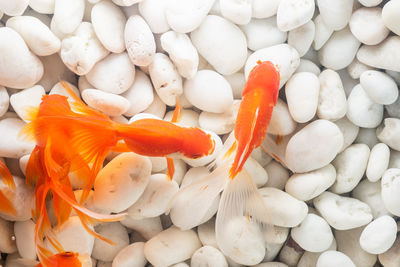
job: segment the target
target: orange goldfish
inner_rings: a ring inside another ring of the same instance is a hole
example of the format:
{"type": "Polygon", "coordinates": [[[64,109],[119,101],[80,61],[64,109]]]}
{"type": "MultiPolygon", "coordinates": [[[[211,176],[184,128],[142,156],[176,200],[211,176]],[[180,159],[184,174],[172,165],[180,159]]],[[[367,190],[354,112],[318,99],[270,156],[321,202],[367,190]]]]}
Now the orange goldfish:
{"type": "MultiPolygon", "coordinates": [[[[12,176],[6,165],[0,160],[0,177],[1,177],[4,184],[10,188],[13,189],[15,188],[15,184],[12,176]]],[[[10,201],[4,194],[1,190],[0,193],[0,212],[6,213],[7,214],[11,214],[15,215],[16,211],[13,205],[10,201]]]]}
{"type": "Polygon", "coordinates": [[[50,257],[45,260],[45,266],[41,263],[40,263],[34,267],[38,267],[49,266],[54,267],[79,267],[83,266],[79,258],[79,254],[78,253],[70,252],[61,252],[50,257]]]}

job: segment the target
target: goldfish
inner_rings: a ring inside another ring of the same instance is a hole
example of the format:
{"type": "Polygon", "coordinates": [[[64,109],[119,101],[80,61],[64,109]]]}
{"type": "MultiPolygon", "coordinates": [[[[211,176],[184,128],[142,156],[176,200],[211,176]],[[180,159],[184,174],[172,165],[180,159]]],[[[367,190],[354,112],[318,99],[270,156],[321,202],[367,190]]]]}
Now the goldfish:
{"type": "MultiPolygon", "coordinates": [[[[6,165],[0,160],[0,176],[2,180],[2,181],[8,188],[13,189],[15,188],[15,184],[12,176],[6,165]]],[[[0,212],[4,212],[3,213],[15,215],[16,211],[9,199],[6,197],[2,191],[0,191],[0,212]]]]}
{"type": "Polygon", "coordinates": [[[62,252],[57,254],[56,254],[46,259],[45,264],[47,265],[43,265],[42,263],[37,264],[35,267],[42,267],[46,266],[59,267],[82,267],[82,263],[81,261],[78,253],[70,252],[62,252]]]}

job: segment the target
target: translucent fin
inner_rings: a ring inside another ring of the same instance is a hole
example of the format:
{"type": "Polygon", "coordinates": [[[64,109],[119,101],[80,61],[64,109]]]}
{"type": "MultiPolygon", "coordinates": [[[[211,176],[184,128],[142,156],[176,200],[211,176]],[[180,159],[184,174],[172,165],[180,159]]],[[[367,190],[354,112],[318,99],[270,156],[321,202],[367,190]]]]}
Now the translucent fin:
{"type": "Polygon", "coordinates": [[[172,181],[175,171],[175,167],[174,162],[172,158],[166,157],[167,163],[167,175],[170,181],[172,181]]]}
{"type": "Polygon", "coordinates": [[[284,141],[283,141],[278,144],[267,134],[264,139],[262,144],[261,145],[261,149],[266,153],[275,159],[283,165],[281,166],[287,167],[285,160],[286,145],[284,141]]]}
{"type": "Polygon", "coordinates": [[[179,97],[177,97],[176,102],[176,104],[173,114],[171,121],[171,122],[175,122],[174,123],[179,121],[181,116],[181,108],[180,104],[179,97]]]}

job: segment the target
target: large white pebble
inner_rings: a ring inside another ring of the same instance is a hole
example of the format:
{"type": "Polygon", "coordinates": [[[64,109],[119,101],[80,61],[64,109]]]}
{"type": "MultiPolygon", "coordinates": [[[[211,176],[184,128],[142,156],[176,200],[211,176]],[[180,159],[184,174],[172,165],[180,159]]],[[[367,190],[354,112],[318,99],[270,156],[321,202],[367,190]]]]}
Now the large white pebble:
{"type": "Polygon", "coordinates": [[[343,135],[338,127],[332,122],[325,120],[317,120],[312,122],[298,132],[290,139],[286,149],[286,162],[289,168],[294,172],[306,172],[320,168],[326,165],[332,161],[343,146],[343,135]]]}
{"type": "Polygon", "coordinates": [[[162,231],[163,231],[163,228],[161,222],[160,217],[156,217],[139,219],[134,219],[128,215],[124,217],[124,218],[121,222],[122,225],[139,233],[144,239],[148,240],[150,239],[162,231]]]}
{"type": "Polygon", "coordinates": [[[196,251],[192,256],[190,264],[191,267],[201,267],[205,266],[214,267],[228,267],[228,264],[225,258],[225,257],[218,249],[211,246],[204,246],[196,250],[196,251]]]}
{"type": "Polygon", "coordinates": [[[0,218],[0,233],[1,237],[0,244],[0,252],[3,253],[9,253],[9,254],[17,252],[17,249],[16,242],[14,234],[13,223],[0,218]]]}
{"type": "Polygon", "coordinates": [[[156,53],[152,62],[149,66],[149,72],[151,80],[156,91],[158,95],[164,103],[170,106],[175,106],[177,97],[183,93],[182,83],[182,79],[177,71],[177,69],[169,58],[169,57],[164,54],[160,53],[156,53]]]}
{"type": "Polygon", "coordinates": [[[10,103],[14,110],[19,116],[22,119],[26,121],[28,117],[27,116],[29,112],[29,107],[38,108],[42,100],[42,96],[46,94],[44,89],[41,85],[37,85],[30,88],[26,89],[25,89],[10,96],[10,103]]]}
{"type": "Polygon", "coordinates": [[[352,34],[348,27],[336,32],[334,32],[330,38],[325,44],[318,52],[318,57],[321,63],[324,67],[329,68],[333,70],[338,70],[346,67],[351,64],[357,53],[360,43],[352,34]]]}
{"type": "Polygon", "coordinates": [[[211,8],[215,0],[171,0],[167,6],[165,12],[166,19],[170,27],[175,31],[181,33],[187,33],[192,31],[198,27],[202,22],[207,15],[211,8]]]}
{"type": "Polygon", "coordinates": [[[314,13],[315,8],[315,4],[313,0],[281,0],[277,12],[277,22],[278,28],[282,31],[289,31],[298,27],[310,21],[314,13]]]}
{"type": "Polygon", "coordinates": [[[82,21],[84,13],[85,5],[85,0],[55,0],[55,4],[53,20],[57,28],[60,32],[64,34],[68,34],[74,32],[79,25],[82,21]]]}
{"type": "Polygon", "coordinates": [[[360,127],[369,128],[374,128],[378,126],[381,122],[383,117],[383,105],[375,103],[367,94],[363,88],[360,84],[359,84],[354,87],[349,96],[347,101],[348,105],[348,110],[346,115],[348,119],[356,125],[360,127]]]}
{"type": "Polygon", "coordinates": [[[132,61],[132,63],[138,66],[148,66],[152,62],[154,55],[156,51],[156,45],[154,37],[148,25],[144,19],[138,15],[132,15],[126,23],[124,32],[126,48],[129,56],[132,61]]]}
{"type": "Polygon", "coordinates": [[[382,143],[377,143],[372,149],[370,154],[366,171],[366,175],[368,179],[372,182],[375,182],[379,180],[388,167],[389,163],[390,155],[390,150],[388,146],[386,144],[382,143]]]}
{"type": "Polygon", "coordinates": [[[130,102],[128,100],[121,96],[114,94],[95,89],[87,89],[82,92],[82,97],[85,102],[91,107],[102,112],[103,113],[109,116],[118,116],[124,113],[128,110],[130,106],[130,102]]]}
{"type": "Polygon", "coordinates": [[[196,49],[193,45],[190,39],[186,34],[169,31],[162,34],[160,38],[162,48],[168,53],[170,58],[177,68],[180,75],[185,78],[190,79],[196,74],[199,62],[199,57],[196,49]]]}
{"type": "Polygon", "coordinates": [[[368,252],[372,254],[379,254],[383,253],[389,249],[393,244],[396,238],[397,230],[397,225],[395,220],[391,216],[385,215],[376,219],[366,226],[361,234],[360,239],[360,244],[363,249],[368,252]]]}
{"type": "Polygon", "coordinates": [[[367,204],[371,208],[372,212],[374,218],[377,218],[383,215],[388,215],[390,214],[385,207],[381,195],[381,181],[375,182],[371,182],[367,179],[363,179],[352,192],[352,196],[367,204]]]}
{"type": "Polygon", "coordinates": [[[124,31],[125,27],[126,19],[121,9],[109,1],[101,1],[92,7],[91,18],[94,30],[98,38],[105,48],[114,53],[120,53],[125,50],[124,31]]]}
{"type": "Polygon", "coordinates": [[[7,20],[6,26],[11,28],[18,32],[24,40],[28,46],[36,55],[41,56],[45,56],[50,55],[55,53],[59,50],[61,45],[60,41],[43,22],[36,18],[31,16],[16,16],[18,17],[13,17],[7,20]]]}
{"type": "Polygon", "coordinates": [[[356,266],[348,256],[343,253],[342,252],[329,250],[325,252],[320,255],[316,264],[316,267],[335,267],[339,266],[344,267],[356,267],[356,266]]]}
{"type": "Polygon", "coordinates": [[[397,85],[395,81],[388,75],[383,72],[373,70],[369,70],[362,73],[360,77],[360,84],[364,90],[373,101],[379,104],[388,105],[394,103],[397,99],[399,94],[399,90],[397,85]]]}
{"type": "Polygon", "coordinates": [[[112,267],[143,267],[146,265],[147,261],[144,256],[144,242],[135,242],[126,247],[119,251],[119,252],[114,258],[112,263],[112,267]]]}
{"type": "Polygon", "coordinates": [[[35,11],[42,14],[54,14],[55,0],[30,0],[29,2],[29,6],[35,11]]]}
{"type": "Polygon", "coordinates": [[[62,40],[61,47],[61,51],[60,55],[64,63],[70,70],[79,75],[86,75],[92,68],[96,63],[106,57],[109,53],[109,51],[105,49],[98,39],[91,23],[87,22],[82,22],[78,27],[75,32],[70,35],[62,40]]]}
{"type": "Polygon", "coordinates": [[[192,79],[187,80],[184,84],[184,93],[187,100],[196,107],[204,111],[218,113],[222,113],[228,111],[231,107],[233,103],[233,99],[232,90],[229,84],[223,76],[214,71],[208,70],[199,70],[196,74],[192,79]]]}
{"type": "Polygon", "coordinates": [[[400,142],[399,138],[400,128],[400,119],[394,118],[386,118],[384,121],[383,125],[382,125],[378,128],[376,132],[378,139],[390,147],[391,148],[400,151],[400,142]]]}
{"type": "Polygon", "coordinates": [[[36,249],[34,244],[35,240],[35,223],[31,220],[26,220],[28,221],[15,222],[14,225],[14,230],[18,252],[21,256],[22,258],[34,260],[36,259],[36,249]]]}
{"type": "Polygon", "coordinates": [[[191,230],[182,231],[175,227],[171,227],[155,236],[146,243],[144,247],[144,253],[146,258],[152,265],[157,266],[167,266],[184,261],[190,258],[197,249],[201,247],[201,244],[195,231],[191,230]]]}
{"type": "Polygon", "coordinates": [[[0,56],[2,59],[0,66],[0,84],[6,87],[17,88],[21,89],[31,87],[40,80],[43,74],[43,66],[40,60],[29,50],[22,37],[14,30],[8,27],[0,27],[0,56]]]}
{"type": "Polygon", "coordinates": [[[387,1],[382,10],[382,18],[383,22],[385,25],[387,27],[393,32],[398,35],[400,34],[400,24],[399,26],[400,20],[398,14],[398,13],[400,9],[400,2],[398,1],[387,1]]]}
{"type": "Polygon", "coordinates": [[[333,193],[329,192],[324,192],[313,200],[313,204],[317,210],[328,223],[334,228],[340,230],[346,230],[362,226],[370,222],[373,218],[370,207],[366,204],[356,199],[347,197],[343,197],[333,193]]]}
{"type": "Polygon", "coordinates": [[[319,50],[328,40],[334,31],[328,27],[323,20],[320,14],[314,19],[315,29],[315,34],[314,38],[313,47],[315,50],[319,50]]]}
{"type": "Polygon", "coordinates": [[[257,64],[257,60],[266,61],[270,61],[275,64],[278,68],[280,73],[280,88],[283,86],[296,70],[300,63],[300,59],[299,54],[296,49],[286,44],[277,45],[261,49],[256,51],[248,57],[245,66],[245,77],[249,77],[248,76],[250,72],[257,64]]]}
{"type": "Polygon", "coordinates": [[[288,44],[294,47],[299,53],[300,57],[304,56],[311,46],[312,43],[314,39],[315,33],[315,24],[311,20],[305,24],[290,31],[288,35],[288,44]]]}
{"type": "Polygon", "coordinates": [[[7,0],[0,0],[0,10],[9,16],[18,16],[23,14],[29,3],[29,0],[15,0],[11,1],[7,0]]]}
{"type": "Polygon", "coordinates": [[[152,32],[156,34],[162,33],[168,31],[170,27],[167,22],[166,15],[166,9],[170,3],[170,1],[160,0],[147,0],[145,1],[141,1],[138,6],[141,16],[145,19],[149,26],[152,32]]]}
{"type": "Polygon", "coordinates": [[[317,0],[318,6],[320,13],[322,19],[327,26],[333,30],[336,31],[343,29],[348,23],[350,19],[352,14],[353,4],[354,0],[339,0],[335,1],[325,0],[317,0]]]}
{"type": "Polygon", "coordinates": [[[316,112],[318,104],[318,99],[320,84],[318,77],[314,74],[309,72],[301,72],[295,74],[290,78],[286,84],[285,88],[285,92],[287,100],[289,110],[292,117],[296,121],[302,123],[306,122],[312,119],[316,112]]]}
{"type": "Polygon", "coordinates": [[[288,106],[285,102],[278,98],[277,104],[276,105],[273,110],[271,118],[269,125],[266,132],[275,135],[280,135],[282,136],[291,134],[296,128],[297,123],[293,119],[291,115],[290,114],[288,106]]]}
{"type": "Polygon", "coordinates": [[[132,85],[134,81],[135,73],[135,69],[128,56],[126,52],[118,54],[112,53],[102,60],[95,64],[95,65],[86,76],[87,80],[91,84],[96,88],[110,93],[119,94],[124,92],[128,90],[132,85]]]}
{"type": "Polygon", "coordinates": [[[324,167],[310,172],[304,173],[297,173],[292,175],[287,182],[285,186],[285,191],[296,198],[300,200],[305,201],[309,200],[317,196],[323,192],[331,186],[335,182],[336,176],[336,171],[334,167],[329,163],[328,165],[324,167]]]}
{"type": "Polygon", "coordinates": [[[381,195],[385,206],[388,211],[396,216],[400,216],[400,208],[398,204],[400,200],[400,169],[394,168],[386,170],[382,177],[381,184],[382,188],[381,195]]]}
{"type": "Polygon", "coordinates": [[[237,1],[235,0],[220,0],[219,2],[221,13],[224,17],[236,24],[243,25],[249,23],[250,20],[252,15],[252,0],[237,1]]]}
{"type": "Polygon", "coordinates": [[[0,121],[0,157],[15,158],[19,158],[24,155],[30,153],[33,149],[35,145],[32,141],[28,141],[18,137],[19,131],[26,125],[23,121],[17,118],[5,118],[0,121]]]}
{"type": "Polygon", "coordinates": [[[338,73],[330,69],[323,70],[319,76],[320,85],[319,98],[317,110],[317,114],[320,119],[337,120],[341,118],[346,114],[347,108],[347,104],[346,97],[341,79],[338,73]]]}
{"type": "Polygon", "coordinates": [[[247,56],[247,45],[246,38],[242,31],[237,26],[223,18],[213,15],[209,15],[204,20],[200,26],[190,34],[191,39],[201,56],[203,56],[220,74],[227,75],[234,73],[241,69],[245,63],[247,56]]]}
{"type": "Polygon", "coordinates": [[[265,206],[267,207],[270,220],[269,223],[277,226],[286,227],[293,227],[299,224],[306,217],[308,209],[307,205],[302,201],[300,201],[283,191],[275,188],[269,187],[260,188],[259,191],[264,200],[265,206]]]}
{"type": "Polygon", "coordinates": [[[321,217],[314,214],[308,214],[304,220],[302,221],[300,225],[296,227],[291,230],[291,235],[294,241],[296,241],[298,245],[307,251],[314,252],[321,252],[329,248],[333,240],[333,235],[330,227],[326,221],[321,217]]]}
{"type": "Polygon", "coordinates": [[[353,144],[347,148],[336,157],[333,163],[336,169],[337,175],[335,184],[331,187],[331,191],[335,193],[340,194],[349,192],[354,189],[359,182],[362,178],[367,167],[370,150],[368,146],[364,144],[353,144]]]}
{"type": "Polygon", "coordinates": [[[99,239],[95,239],[94,245],[93,247],[93,251],[91,255],[95,259],[108,262],[108,261],[112,261],[115,257],[124,247],[128,246],[129,242],[129,238],[128,233],[125,227],[120,224],[122,223],[116,222],[110,222],[112,223],[101,224],[96,227],[96,231],[97,233],[113,242],[115,244],[109,244],[104,241],[99,239]]]}
{"type": "Polygon", "coordinates": [[[252,7],[252,17],[257,18],[267,18],[276,15],[281,0],[272,0],[268,1],[260,0],[253,0],[252,7]]]}
{"type": "Polygon", "coordinates": [[[140,156],[133,153],[124,153],[117,156],[102,169],[97,176],[94,186],[94,204],[103,210],[111,212],[120,212],[128,208],[139,199],[149,182],[151,173],[151,165],[150,160],[146,157],[140,156]]]}

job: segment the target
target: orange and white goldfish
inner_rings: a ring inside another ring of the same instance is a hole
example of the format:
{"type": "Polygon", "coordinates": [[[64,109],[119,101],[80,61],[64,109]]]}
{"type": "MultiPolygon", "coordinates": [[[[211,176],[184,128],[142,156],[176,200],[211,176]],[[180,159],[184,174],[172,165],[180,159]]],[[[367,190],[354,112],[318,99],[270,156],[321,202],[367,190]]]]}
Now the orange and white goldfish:
{"type": "MultiPolygon", "coordinates": [[[[1,177],[3,183],[11,189],[15,189],[15,184],[12,176],[6,165],[0,160],[0,179],[1,177]]],[[[16,211],[13,205],[10,201],[4,194],[0,189],[0,212],[8,214],[11,214],[15,215],[16,211]]]]}
{"type": "Polygon", "coordinates": [[[63,252],[56,254],[46,259],[44,263],[40,263],[34,267],[43,267],[47,266],[56,267],[82,267],[82,263],[79,257],[79,253],[69,252],[63,252]]]}

